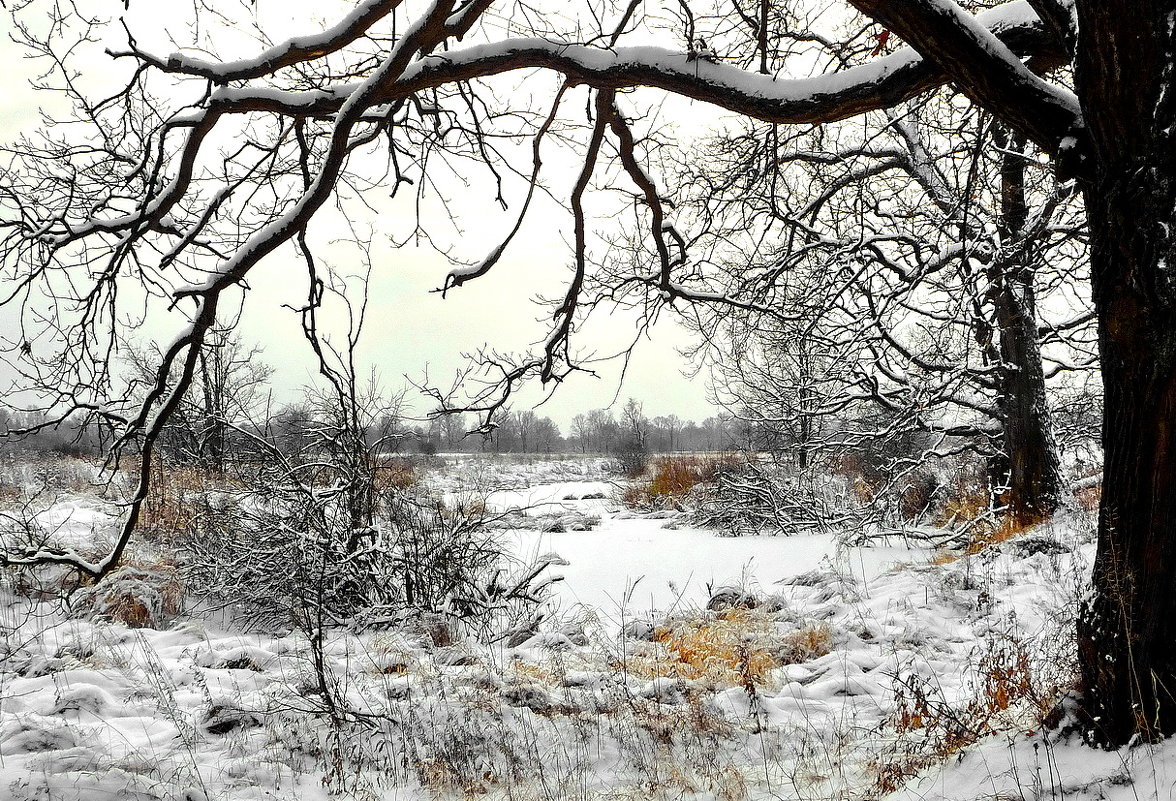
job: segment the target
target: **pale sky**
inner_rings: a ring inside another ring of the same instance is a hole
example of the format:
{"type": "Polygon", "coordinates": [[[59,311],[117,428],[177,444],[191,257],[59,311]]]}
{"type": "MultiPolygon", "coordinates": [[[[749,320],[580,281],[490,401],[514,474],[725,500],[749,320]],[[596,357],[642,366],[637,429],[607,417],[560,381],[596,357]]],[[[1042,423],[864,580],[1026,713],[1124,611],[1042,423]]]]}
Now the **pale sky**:
{"type": "MultiPolygon", "coordinates": [[[[443,258],[427,247],[393,249],[380,219],[373,222],[371,300],[361,353],[381,375],[386,389],[397,389],[408,379],[421,382],[427,370],[432,383],[448,386],[464,362],[461,354],[485,346],[516,352],[544,337],[546,329],[536,318],[549,312],[532,301],[537,294],[560,295],[571,255],[563,240],[571,229],[568,215],[548,209],[535,213],[494,272],[443,297],[435,291],[450,268],[443,258]]],[[[717,412],[707,401],[706,381],[681,375],[685,362],[676,350],[691,341],[682,329],[666,317],[655,329],[653,337],[638,344],[620,387],[622,361],[594,365],[601,377],[573,376],[538,413],[553,417],[565,432],[573,415],[635,396],[651,416],[671,413],[698,421],[717,412]]],[[[239,330],[247,344],[258,343],[264,350],[262,358],[276,369],[277,394],[292,394],[314,374],[310,351],[301,336],[296,316],[281,304],[297,304],[306,297],[305,269],[284,250],[262,264],[250,278],[250,290],[239,330]]],[[[47,99],[29,88],[35,64],[20,57],[20,51],[4,36],[0,44],[0,62],[7,78],[5,91],[0,94],[0,140],[6,141],[37,122],[36,106],[47,99]]],[[[502,213],[493,202],[492,189],[475,184],[463,191],[476,197],[475,214],[463,214],[462,233],[455,238],[462,255],[471,259],[490,251],[512,221],[515,209],[502,213]]],[[[608,319],[600,318],[576,341],[577,347],[603,355],[616,352],[634,333],[633,320],[620,315],[608,319]]],[[[325,241],[336,235],[324,221],[316,233],[325,241]]],[[[336,264],[347,257],[344,248],[327,248],[336,264]]],[[[523,398],[530,404],[542,397],[536,381],[535,392],[523,398]]],[[[163,326],[156,336],[169,340],[173,334],[163,326]]]]}

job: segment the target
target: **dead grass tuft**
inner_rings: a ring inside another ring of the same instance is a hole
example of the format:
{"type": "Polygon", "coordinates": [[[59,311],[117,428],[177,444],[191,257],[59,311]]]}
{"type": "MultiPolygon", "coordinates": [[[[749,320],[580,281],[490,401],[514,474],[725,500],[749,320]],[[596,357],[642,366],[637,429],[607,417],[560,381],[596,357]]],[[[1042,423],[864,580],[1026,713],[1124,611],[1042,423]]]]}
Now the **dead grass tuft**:
{"type": "Polygon", "coordinates": [[[733,468],[742,462],[741,457],[731,454],[701,456],[686,456],[680,455],[659,457],[653,461],[652,474],[649,479],[632,485],[624,491],[623,500],[626,505],[635,509],[657,509],[676,508],[699,484],[714,483],[723,470],[733,468]]]}
{"type": "Polygon", "coordinates": [[[153,560],[127,559],[121,566],[97,583],[79,591],[74,603],[74,612],[90,617],[101,617],[132,628],[157,628],[182,610],[185,590],[176,562],[167,558],[153,560]]]}
{"type": "Polygon", "coordinates": [[[827,624],[819,623],[803,627],[784,636],[782,646],[776,653],[781,664],[800,664],[826,655],[832,651],[834,643],[832,630],[827,624]]]}
{"type": "Polygon", "coordinates": [[[625,667],[629,673],[650,678],[661,677],[701,680],[720,686],[765,686],[770,683],[770,672],[781,664],[775,652],[778,644],[772,619],[765,614],[746,608],[734,608],[701,619],[678,621],[658,628],[653,635],[657,652],[630,658],[625,667]]]}

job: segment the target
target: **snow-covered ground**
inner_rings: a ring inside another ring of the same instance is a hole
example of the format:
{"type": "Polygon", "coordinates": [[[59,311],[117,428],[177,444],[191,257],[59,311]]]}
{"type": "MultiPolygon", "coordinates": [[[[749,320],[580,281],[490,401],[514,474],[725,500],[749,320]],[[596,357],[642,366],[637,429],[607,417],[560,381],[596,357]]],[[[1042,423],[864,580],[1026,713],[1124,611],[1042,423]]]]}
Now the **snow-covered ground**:
{"type": "MultiPolygon", "coordinates": [[[[1167,743],[1104,754],[1039,723],[1073,673],[1072,619],[1090,561],[1089,521],[1068,512],[1057,523],[968,558],[945,560],[895,542],[879,548],[839,548],[833,536],[729,539],[621,510],[605,477],[592,465],[539,463],[507,467],[487,489],[486,506],[499,512],[517,504],[536,516],[567,512],[601,518],[594,531],[503,531],[520,555],[557,553],[565,562],[552,609],[534,636],[488,645],[442,637],[429,629],[329,634],[319,656],[303,633],[243,634],[223,621],[181,618],[162,631],[68,616],[57,604],[6,587],[0,616],[0,799],[416,799],[481,797],[519,799],[1074,799],[1168,799],[1176,796],[1175,748],[1167,743]],[[731,608],[705,609],[711,588],[734,585],[755,601],[731,608]]],[[[98,507],[74,496],[46,517],[74,542],[103,525],[98,507]]],[[[492,476],[494,466],[480,463],[429,478],[454,498],[464,490],[462,469],[492,476]]]]}

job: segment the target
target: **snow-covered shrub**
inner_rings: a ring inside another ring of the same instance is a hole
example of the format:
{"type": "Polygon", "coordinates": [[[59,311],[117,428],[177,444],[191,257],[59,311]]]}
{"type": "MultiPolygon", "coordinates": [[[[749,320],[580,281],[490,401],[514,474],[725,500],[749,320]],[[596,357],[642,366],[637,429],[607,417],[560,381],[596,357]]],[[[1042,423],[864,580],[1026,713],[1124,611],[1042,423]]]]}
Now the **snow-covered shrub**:
{"type": "Polygon", "coordinates": [[[334,505],[332,496],[315,492],[287,492],[272,488],[249,497],[238,514],[222,519],[191,546],[186,574],[193,589],[212,600],[229,605],[249,623],[266,628],[354,625],[361,627],[402,624],[425,613],[462,621],[482,632],[505,625],[542,600],[548,582],[541,576],[548,564],[526,565],[513,561],[487,525],[484,508],[446,507],[438,502],[392,490],[380,494],[374,524],[359,531],[352,529],[345,513],[334,505]]]}
{"type": "Polygon", "coordinates": [[[127,561],[92,586],[81,588],[71,599],[73,612],[82,617],[103,618],[134,628],[159,628],[182,611],[185,589],[177,564],[166,560],[153,561],[127,561]]]}
{"type": "Polygon", "coordinates": [[[690,515],[694,524],[715,529],[726,537],[754,534],[790,534],[829,530],[847,532],[859,527],[871,516],[844,489],[837,480],[815,475],[795,475],[772,464],[749,461],[717,471],[715,482],[699,486],[692,496],[690,515]]]}
{"type": "Polygon", "coordinates": [[[637,478],[644,474],[648,468],[649,456],[643,445],[635,441],[623,443],[616,456],[616,469],[619,474],[629,478],[637,478]]]}

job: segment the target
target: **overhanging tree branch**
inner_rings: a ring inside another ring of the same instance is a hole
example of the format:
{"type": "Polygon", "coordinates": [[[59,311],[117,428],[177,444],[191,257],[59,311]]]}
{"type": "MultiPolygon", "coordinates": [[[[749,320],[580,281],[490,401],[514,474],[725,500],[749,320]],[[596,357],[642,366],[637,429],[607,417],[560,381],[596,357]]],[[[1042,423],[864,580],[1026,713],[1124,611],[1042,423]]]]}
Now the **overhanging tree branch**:
{"type": "Polygon", "coordinates": [[[945,73],[968,97],[989,110],[1048,152],[1057,153],[1066,139],[1080,137],[1083,126],[1078,100],[1072,93],[1039,77],[1003,42],[975,16],[964,11],[952,0],[850,0],[851,4],[873,19],[893,30],[945,73]]]}

